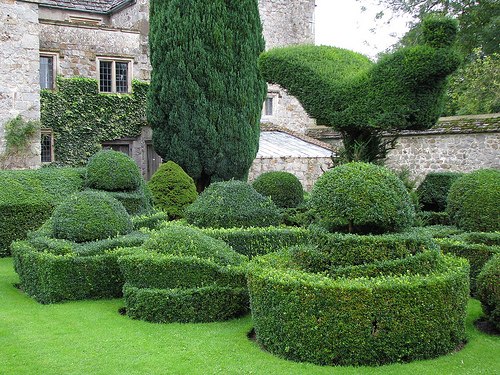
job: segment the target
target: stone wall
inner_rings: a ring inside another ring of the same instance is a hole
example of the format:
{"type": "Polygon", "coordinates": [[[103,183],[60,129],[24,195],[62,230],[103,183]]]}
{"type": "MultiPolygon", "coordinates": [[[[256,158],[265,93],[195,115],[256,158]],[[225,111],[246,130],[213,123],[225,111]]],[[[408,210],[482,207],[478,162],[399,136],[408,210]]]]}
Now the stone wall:
{"type": "Polygon", "coordinates": [[[249,173],[249,182],[254,181],[261,173],[272,171],[285,171],[294,174],[300,181],[306,191],[311,191],[312,188],[316,180],[327,170],[332,167],[332,162],[331,158],[315,158],[293,157],[267,157],[265,158],[258,158],[254,160],[249,173]]]}
{"type": "MultiPolygon", "coordinates": [[[[0,154],[5,150],[4,125],[7,121],[19,115],[26,119],[38,120],[40,108],[39,83],[39,38],[38,9],[37,5],[11,0],[1,0],[0,5],[0,154]]],[[[38,135],[26,155],[11,158],[4,160],[3,167],[14,169],[19,168],[32,168],[40,165],[40,148],[38,135]]]]}

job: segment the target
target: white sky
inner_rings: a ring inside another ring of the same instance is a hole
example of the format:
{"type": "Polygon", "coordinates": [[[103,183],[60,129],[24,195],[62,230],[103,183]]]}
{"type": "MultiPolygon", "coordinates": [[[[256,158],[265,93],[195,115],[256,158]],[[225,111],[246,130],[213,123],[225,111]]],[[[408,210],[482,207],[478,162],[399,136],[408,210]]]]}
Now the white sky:
{"type": "Polygon", "coordinates": [[[374,58],[378,52],[382,52],[397,41],[403,35],[407,29],[406,23],[409,18],[401,17],[392,17],[390,24],[383,23],[393,14],[377,5],[375,0],[365,0],[361,1],[349,0],[316,0],[315,28],[317,45],[330,45],[352,50],[374,58]],[[382,9],[386,15],[383,20],[375,20],[375,15],[382,9]],[[362,6],[367,7],[366,11],[361,11],[362,6]],[[371,32],[371,28],[375,28],[375,33],[371,32]]]}

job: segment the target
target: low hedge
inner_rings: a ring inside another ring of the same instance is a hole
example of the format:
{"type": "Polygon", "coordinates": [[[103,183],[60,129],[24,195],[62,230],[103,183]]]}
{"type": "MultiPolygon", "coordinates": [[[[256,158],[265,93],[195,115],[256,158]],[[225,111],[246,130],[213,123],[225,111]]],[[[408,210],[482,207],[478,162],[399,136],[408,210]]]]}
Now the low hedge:
{"type": "Polygon", "coordinates": [[[448,213],[444,212],[428,211],[419,211],[421,212],[417,212],[416,217],[422,224],[423,225],[448,225],[449,223],[449,217],[448,213]]]}
{"type": "Polygon", "coordinates": [[[481,302],[484,313],[489,320],[496,328],[500,333],[500,287],[499,283],[500,275],[500,254],[495,254],[486,264],[478,276],[477,280],[478,298],[481,302]]]}
{"type": "Polygon", "coordinates": [[[17,241],[12,244],[12,252],[14,259],[14,267],[19,276],[21,289],[37,301],[44,304],[53,303],[69,300],[77,300],[95,298],[112,298],[121,296],[124,280],[116,259],[121,255],[128,254],[133,248],[116,249],[123,246],[137,246],[142,244],[147,236],[140,233],[132,233],[128,235],[108,240],[92,242],[85,244],[76,244],[69,241],[53,239],[41,236],[36,236],[27,241],[17,241]]]}
{"type": "Polygon", "coordinates": [[[131,218],[133,225],[135,229],[145,228],[152,229],[156,229],[163,223],[168,221],[169,217],[167,213],[160,211],[153,211],[150,213],[141,215],[133,216],[131,218]]]}
{"type": "Polygon", "coordinates": [[[296,361],[305,361],[323,365],[375,365],[431,358],[451,352],[465,342],[465,322],[469,288],[467,262],[462,259],[440,255],[438,260],[439,266],[433,271],[427,270],[421,274],[406,274],[377,277],[342,278],[333,279],[324,275],[307,272],[288,266],[294,262],[290,250],[254,258],[249,267],[248,282],[253,320],[257,342],[272,353],[296,361]]]}
{"type": "Polygon", "coordinates": [[[275,227],[272,226],[268,227],[234,228],[227,228],[213,229],[209,228],[201,230],[206,234],[217,239],[222,240],[228,244],[237,252],[251,258],[258,255],[262,255],[280,250],[281,248],[308,242],[310,237],[310,231],[304,228],[288,227],[275,227]]]}

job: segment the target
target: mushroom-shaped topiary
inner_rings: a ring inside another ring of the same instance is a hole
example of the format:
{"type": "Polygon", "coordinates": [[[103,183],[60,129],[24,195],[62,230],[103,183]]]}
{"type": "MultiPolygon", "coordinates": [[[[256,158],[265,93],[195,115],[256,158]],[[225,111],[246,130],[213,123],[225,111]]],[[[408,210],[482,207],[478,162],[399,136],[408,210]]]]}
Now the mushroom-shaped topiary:
{"type": "Polygon", "coordinates": [[[500,171],[491,169],[482,169],[465,175],[454,182],[450,188],[447,200],[447,211],[449,215],[451,223],[462,229],[470,231],[494,232],[500,230],[500,171]]]}
{"type": "Polygon", "coordinates": [[[313,209],[317,214],[322,224],[329,229],[346,230],[357,233],[376,233],[401,231],[412,225],[415,217],[415,212],[409,195],[401,180],[393,173],[386,168],[366,163],[356,162],[342,165],[326,172],[318,180],[314,186],[311,195],[311,204],[313,209]]]}
{"type": "Polygon", "coordinates": [[[270,197],[277,206],[281,208],[295,208],[303,202],[303,194],[304,194],[302,185],[297,177],[291,173],[282,171],[270,171],[262,174],[254,181],[252,185],[256,191],[265,196],[270,197]]]}
{"type": "Polygon", "coordinates": [[[53,224],[53,234],[55,238],[64,239],[76,242],[83,242],[99,240],[129,233],[133,230],[133,226],[129,216],[122,204],[117,200],[106,193],[93,191],[83,191],[75,194],[71,196],[57,207],[53,214],[52,220],[53,224]]]}
{"type": "Polygon", "coordinates": [[[153,175],[148,185],[153,197],[153,203],[155,207],[167,213],[170,218],[176,219],[184,216],[184,211],[187,206],[195,201],[198,195],[194,181],[179,165],[172,161],[169,161],[162,164],[159,168],[153,175]]]}
{"type": "Polygon", "coordinates": [[[500,277],[500,253],[493,256],[485,265],[482,270],[477,279],[478,298],[481,302],[483,310],[488,318],[496,327],[500,332],[500,285],[499,281],[500,277]]]}
{"type": "Polygon", "coordinates": [[[275,204],[268,198],[261,195],[251,186],[245,182],[234,180],[221,182],[211,184],[199,197],[195,202],[186,209],[186,218],[189,223],[201,227],[223,228],[240,227],[263,227],[273,225],[279,225],[281,219],[279,211],[275,204]]]}
{"type": "Polygon", "coordinates": [[[102,150],[90,158],[87,167],[87,172],[86,179],[88,187],[99,190],[114,191],[130,191],[138,189],[141,185],[142,177],[141,173],[137,165],[133,159],[123,153],[111,150],[102,150]]]}

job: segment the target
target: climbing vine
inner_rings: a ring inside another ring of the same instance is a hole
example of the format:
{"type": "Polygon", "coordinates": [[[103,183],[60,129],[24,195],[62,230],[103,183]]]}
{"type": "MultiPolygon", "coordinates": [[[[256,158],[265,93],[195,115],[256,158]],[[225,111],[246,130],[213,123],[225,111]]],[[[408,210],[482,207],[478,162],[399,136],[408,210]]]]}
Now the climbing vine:
{"type": "Polygon", "coordinates": [[[54,147],[56,163],[62,165],[78,166],[85,165],[88,158],[99,150],[102,142],[127,137],[135,137],[139,135],[142,127],[146,125],[145,106],[146,95],[149,83],[138,81],[132,81],[133,94],[103,94],[98,92],[98,80],[80,77],[72,78],[57,77],[57,90],[52,91],[46,90],[41,90],[41,122],[43,127],[52,129],[54,134],[54,147]]]}

